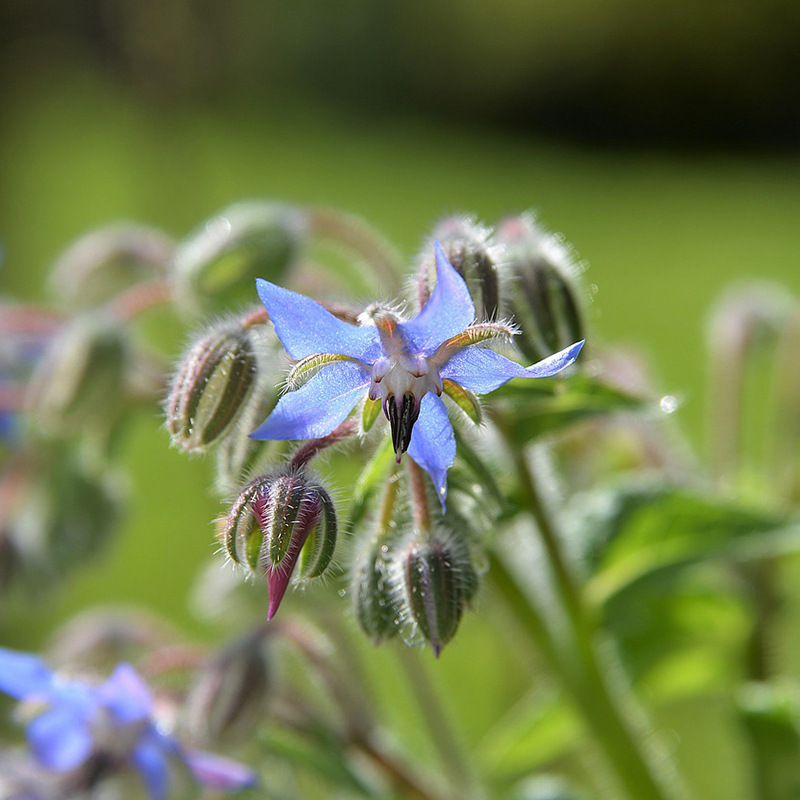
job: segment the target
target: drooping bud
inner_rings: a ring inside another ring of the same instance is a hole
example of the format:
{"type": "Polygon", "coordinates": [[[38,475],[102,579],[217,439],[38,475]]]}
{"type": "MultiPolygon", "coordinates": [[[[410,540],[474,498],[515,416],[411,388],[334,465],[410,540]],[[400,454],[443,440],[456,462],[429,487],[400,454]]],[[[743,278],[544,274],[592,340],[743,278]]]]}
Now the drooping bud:
{"type": "Polygon", "coordinates": [[[173,443],[190,452],[203,452],[225,437],[243,414],[254,394],[258,383],[259,369],[258,347],[254,332],[234,320],[220,323],[194,343],[183,358],[181,367],[175,374],[165,407],[167,426],[173,443]]]}
{"type": "Polygon", "coordinates": [[[450,534],[435,532],[429,541],[414,542],[408,546],[403,555],[403,574],[404,604],[416,631],[432,648],[437,658],[441,650],[455,635],[465,608],[473,597],[477,588],[478,579],[470,557],[469,548],[464,541],[450,534]]]}
{"type": "Polygon", "coordinates": [[[223,210],[184,240],[175,253],[174,266],[177,296],[189,307],[209,306],[225,308],[251,294],[256,276],[275,280],[295,257],[307,231],[306,215],[300,209],[281,203],[256,201],[235,204],[223,210]]]}
{"type": "Polygon", "coordinates": [[[186,703],[189,730],[198,741],[211,744],[221,739],[240,739],[248,736],[263,719],[270,688],[269,656],[266,637],[261,629],[249,633],[230,643],[201,667],[189,692],[186,703]]]}
{"type": "Polygon", "coordinates": [[[125,331],[103,314],[86,314],[73,318],[62,330],[52,337],[31,378],[28,395],[29,410],[34,421],[44,430],[61,433],[72,432],[83,426],[112,420],[120,411],[125,401],[124,387],[129,349],[125,331]]]}
{"type": "Polygon", "coordinates": [[[163,273],[172,254],[174,243],[161,232],[144,226],[121,223],[107,226],[91,232],[75,241],[58,259],[51,274],[50,281],[60,303],[78,309],[97,307],[132,285],[145,281],[163,273]]]}
{"type": "Polygon", "coordinates": [[[312,480],[303,468],[290,468],[287,472],[260,477],[248,484],[235,501],[226,519],[220,537],[230,558],[254,572],[266,576],[269,588],[268,620],[276,613],[296,566],[301,580],[320,577],[331,563],[336,543],[337,523],[333,502],[324,487],[312,480]]]}
{"type": "Polygon", "coordinates": [[[584,338],[584,326],[579,292],[576,283],[579,270],[568,247],[560,237],[542,229],[530,214],[504,219],[497,228],[496,239],[503,246],[511,280],[508,286],[510,309],[522,332],[514,342],[529,360],[538,361],[584,338]]]}
{"type": "MultiPolygon", "coordinates": [[[[502,279],[499,267],[499,252],[491,237],[491,231],[465,216],[457,215],[442,219],[433,230],[432,239],[439,241],[448,260],[466,282],[472,296],[478,318],[484,320],[495,319],[502,314],[502,298],[501,293],[502,279]]],[[[420,308],[424,305],[432,291],[431,279],[435,272],[432,244],[428,242],[423,249],[417,276],[417,292],[420,308]]]]}
{"type": "Polygon", "coordinates": [[[352,596],[354,600],[356,617],[363,631],[377,644],[384,640],[392,638],[399,632],[402,619],[401,591],[392,568],[392,548],[383,538],[379,537],[367,541],[358,557],[353,574],[352,596]]]}

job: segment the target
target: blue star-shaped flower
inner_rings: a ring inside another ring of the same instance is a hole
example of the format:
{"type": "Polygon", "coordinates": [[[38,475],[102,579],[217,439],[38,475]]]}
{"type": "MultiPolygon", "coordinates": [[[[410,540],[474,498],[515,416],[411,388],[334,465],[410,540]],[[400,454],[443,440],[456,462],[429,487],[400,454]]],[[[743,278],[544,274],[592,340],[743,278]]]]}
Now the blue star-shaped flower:
{"type": "Polygon", "coordinates": [[[184,763],[196,780],[205,786],[226,792],[255,786],[255,775],[242,764],[208,753],[184,749],[173,737],[160,731],[153,718],[153,698],[148,686],[129,664],[120,664],[105,682],[97,686],[62,678],[54,673],[35,655],[0,648],[0,691],[29,704],[38,711],[27,724],[27,737],[34,756],[43,767],[54,773],[68,772],[80,767],[95,753],[105,753],[122,767],[133,766],[142,776],[152,800],[166,800],[169,786],[169,758],[175,758],[184,763]]]}
{"type": "Polygon", "coordinates": [[[388,309],[375,308],[360,326],[351,325],[335,317],[313,300],[259,278],[257,290],[287,354],[317,372],[299,389],[286,393],[252,437],[265,440],[310,439],[327,435],[343,421],[365,394],[373,401],[380,400],[392,430],[393,445],[399,459],[405,450],[430,475],[444,508],[447,490],[446,475],[455,458],[455,438],[446,407],[440,398],[446,381],[479,394],[491,392],[514,377],[533,378],[552,376],[574,362],[583,345],[583,340],[527,368],[487,348],[474,346],[515,331],[502,323],[475,323],[475,309],[465,281],[449,263],[438,241],[435,246],[437,281],[430,299],[414,318],[406,321],[388,309]]]}

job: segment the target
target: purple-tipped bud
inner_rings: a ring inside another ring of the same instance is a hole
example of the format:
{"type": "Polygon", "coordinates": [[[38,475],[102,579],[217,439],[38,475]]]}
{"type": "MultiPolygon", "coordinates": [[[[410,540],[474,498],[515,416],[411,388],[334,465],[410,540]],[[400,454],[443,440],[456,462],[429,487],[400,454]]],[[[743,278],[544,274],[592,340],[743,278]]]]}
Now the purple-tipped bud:
{"type": "MultiPolygon", "coordinates": [[[[456,215],[441,220],[434,229],[432,239],[439,241],[448,260],[466,282],[472,296],[478,317],[485,320],[496,319],[501,313],[502,298],[501,293],[502,282],[498,262],[499,251],[492,241],[490,230],[463,215],[456,215]]],[[[435,273],[433,254],[435,250],[428,242],[422,252],[417,277],[418,301],[422,308],[432,292],[431,280],[435,273]]]]}
{"type": "Polygon", "coordinates": [[[270,202],[247,202],[233,205],[223,210],[184,240],[177,249],[174,260],[174,274],[178,296],[188,305],[226,308],[250,295],[256,276],[275,280],[295,257],[307,231],[307,221],[304,212],[285,204],[270,202]]]}
{"type": "Polygon", "coordinates": [[[353,575],[353,595],[356,617],[363,631],[377,644],[396,635],[399,631],[402,618],[401,592],[397,581],[393,579],[391,548],[381,537],[367,542],[358,559],[353,575]]]}
{"type": "Polygon", "coordinates": [[[299,578],[307,579],[321,576],[330,564],[335,550],[337,527],[334,505],[327,491],[309,477],[304,469],[298,468],[276,475],[260,477],[249,484],[236,499],[227,517],[221,536],[230,558],[253,571],[266,576],[269,588],[268,620],[272,618],[279,607],[295,568],[299,566],[299,578]]]}
{"type": "Polygon", "coordinates": [[[75,318],[51,339],[33,374],[29,387],[28,402],[31,415],[36,424],[45,430],[58,433],[70,433],[88,425],[95,425],[112,420],[119,413],[125,401],[124,388],[129,347],[124,331],[101,314],[87,314],[75,318]]]}
{"type": "Polygon", "coordinates": [[[219,323],[208,333],[195,342],[183,358],[181,367],[174,376],[165,407],[167,426],[173,443],[190,452],[203,452],[225,437],[241,417],[253,397],[259,376],[259,361],[252,332],[235,321],[219,323]]]}
{"type": "Polygon", "coordinates": [[[90,232],[73,243],[58,259],[51,275],[51,283],[60,303],[76,308],[97,307],[131,286],[162,274],[172,254],[174,243],[159,231],[143,226],[122,223],[109,226],[90,232]]]}
{"type": "Polygon", "coordinates": [[[269,656],[266,639],[261,630],[248,634],[229,644],[201,667],[186,700],[186,706],[189,730],[198,741],[212,744],[223,738],[243,738],[249,735],[262,720],[269,694],[270,682],[269,656]]]}
{"type": "Polygon", "coordinates": [[[463,612],[477,590],[477,575],[472,564],[468,547],[463,541],[450,535],[437,534],[429,541],[412,543],[405,551],[403,561],[404,598],[407,611],[417,630],[438,657],[442,647],[452,639],[458,628],[463,612]]]}
{"type": "Polygon", "coordinates": [[[512,281],[509,285],[509,305],[515,321],[521,327],[521,334],[515,338],[515,343],[528,359],[538,361],[585,337],[581,299],[577,284],[579,270],[569,248],[560,237],[541,228],[530,214],[504,219],[497,228],[496,240],[505,250],[505,257],[512,281]]]}

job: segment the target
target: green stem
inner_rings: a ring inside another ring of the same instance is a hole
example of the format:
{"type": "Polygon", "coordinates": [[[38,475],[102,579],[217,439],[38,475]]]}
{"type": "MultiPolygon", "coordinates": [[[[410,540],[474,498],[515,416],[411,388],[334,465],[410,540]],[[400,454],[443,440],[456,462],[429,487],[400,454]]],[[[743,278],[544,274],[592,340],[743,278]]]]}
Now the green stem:
{"type": "Polygon", "coordinates": [[[417,700],[417,704],[429,732],[431,740],[438,752],[444,769],[447,773],[450,781],[460,799],[480,796],[469,760],[464,753],[455,731],[449,723],[436,691],[427,674],[416,649],[401,644],[397,650],[409,684],[417,700]]]}
{"type": "Polygon", "coordinates": [[[594,613],[586,604],[584,596],[563,550],[561,539],[546,508],[533,472],[520,448],[509,441],[509,451],[514,454],[515,465],[526,508],[534,517],[554,580],[554,585],[567,616],[568,630],[556,641],[545,621],[527,598],[523,597],[511,577],[503,582],[504,593],[513,595],[513,606],[518,612],[523,606],[527,609],[524,616],[530,630],[542,647],[543,652],[552,662],[594,734],[595,742],[605,753],[626,792],[632,800],[666,800],[676,793],[667,789],[662,776],[656,773],[650,757],[642,746],[643,732],[631,720],[632,703],[609,681],[597,648],[597,625],[594,613]]]}

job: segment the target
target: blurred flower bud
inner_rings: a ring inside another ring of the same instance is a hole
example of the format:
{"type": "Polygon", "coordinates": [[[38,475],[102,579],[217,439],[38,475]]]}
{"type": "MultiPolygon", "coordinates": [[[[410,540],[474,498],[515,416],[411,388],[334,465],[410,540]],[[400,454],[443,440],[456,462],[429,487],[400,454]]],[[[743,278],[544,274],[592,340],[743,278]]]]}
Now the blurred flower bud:
{"type": "Polygon", "coordinates": [[[514,341],[529,360],[538,361],[584,338],[584,327],[578,289],[576,285],[578,270],[569,249],[559,237],[540,228],[531,215],[524,215],[504,219],[497,228],[496,241],[506,249],[505,258],[510,271],[510,310],[522,332],[514,341]]]}
{"type": "Polygon", "coordinates": [[[405,605],[416,632],[430,644],[437,658],[442,647],[452,639],[457,630],[464,610],[475,594],[478,579],[470,557],[469,548],[464,541],[450,534],[435,532],[429,541],[415,542],[408,546],[403,555],[403,580],[405,605]]]}
{"type": "Polygon", "coordinates": [[[275,280],[294,259],[306,233],[307,222],[303,212],[286,204],[274,202],[252,201],[233,205],[223,210],[184,240],[175,253],[174,266],[177,296],[190,307],[209,306],[223,308],[252,295],[254,280],[259,277],[275,280]]]}
{"type": "Polygon", "coordinates": [[[295,568],[299,567],[300,579],[320,577],[330,564],[336,544],[337,524],[334,505],[327,491],[311,479],[303,468],[290,468],[287,472],[257,478],[242,491],[234,503],[225,521],[220,537],[230,557],[255,573],[265,574],[269,588],[268,620],[276,613],[295,568]]]}
{"type": "Polygon", "coordinates": [[[248,736],[263,718],[270,687],[269,657],[266,638],[262,630],[249,633],[229,644],[200,668],[186,701],[189,731],[200,742],[211,744],[221,739],[240,739],[248,736]]]}
{"type": "Polygon", "coordinates": [[[102,305],[124,289],[163,273],[172,254],[174,243],[159,231],[143,226],[122,223],[109,226],[90,232],[73,243],[58,259],[51,274],[50,282],[60,303],[74,309],[85,309],[102,305]]]}
{"type": "Polygon", "coordinates": [[[402,608],[400,588],[397,581],[393,579],[391,548],[384,538],[379,537],[366,542],[357,560],[353,575],[353,595],[356,617],[363,631],[377,644],[396,635],[399,631],[402,620],[402,608]]]}
{"type": "Polygon", "coordinates": [[[32,420],[45,431],[62,434],[89,426],[95,426],[113,421],[122,409],[125,398],[125,381],[128,362],[129,345],[124,330],[102,314],[85,314],[74,318],[52,337],[31,378],[28,394],[28,404],[32,420]]]}
{"type": "MultiPolygon", "coordinates": [[[[498,267],[498,249],[491,240],[491,231],[465,216],[452,216],[440,221],[435,227],[431,239],[439,241],[450,263],[466,281],[475,304],[478,319],[497,319],[501,312],[501,276],[498,267]]],[[[432,292],[431,278],[435,275],[434,249],[430,240],[423,249],[417,274],[418,300],[421,308],[432,292]]]]}
{"type": "Polygon", "coordinates": [[[121,498],[116,476],[105,467],[90,469],[67,446],[60,445],[27,454],[26,462],[4,476],[0,484],[0,524],[2,528],[3,550],[12,571],[7,580],[16,579],[33,592],[50,588],[74,566],[82,565],[99,554],[120,518],[121,498]]]}
{"type": "Polygon", "coordinates": [[[74,616],[57,630],[46,649],[51,663],[88,666],[101,671],[122,661],[133,662],[144,651],[166,646],[175,641],[176,633],[161,620],[142,611],[114,608],[93,608],[74,616]]]}
{"type": "Polygon", "coordinates": [[[173,379],[165,406],[167,426],[173,443],[190,452],[203,452],[226,436],[241,417],[253,397],[259,378],[259,361],[253,332],[234,320],[219,323],[190,347],[173,379]]]}

